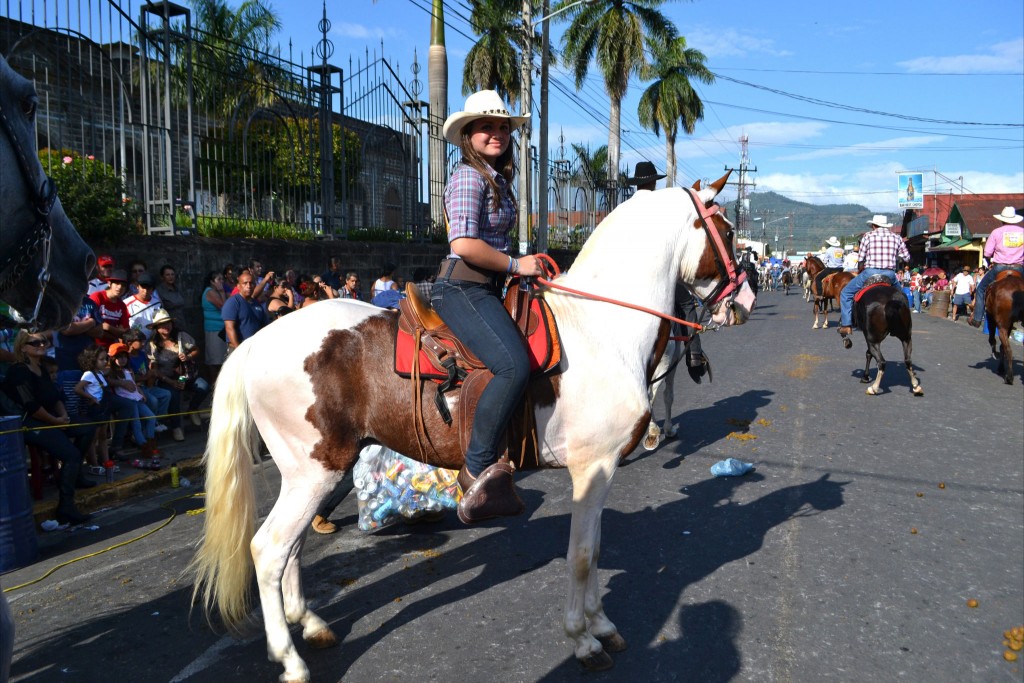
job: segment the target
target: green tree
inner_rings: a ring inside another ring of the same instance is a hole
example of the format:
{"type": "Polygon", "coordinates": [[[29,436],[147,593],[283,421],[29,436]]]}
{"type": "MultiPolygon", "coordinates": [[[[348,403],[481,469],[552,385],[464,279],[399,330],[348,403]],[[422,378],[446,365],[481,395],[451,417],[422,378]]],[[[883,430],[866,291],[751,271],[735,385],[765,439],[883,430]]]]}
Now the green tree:
{"type": "Polygon", "coordinates": [[[714,83],[714,74],[705,66],[706,56],[698,50],[686,47],[686,39],[682,36],[666,43],[655,41],[651,43],[653,60],[642,72],[642,77],[654,80],[642,94],[638,107],[638,115],[641,125],[652,130],[657,135],[664,130],[666,145],[667,188],[675,185],[676,171],[675,143],[680,124],[685,133],[692,136],[696,122],[702,120],[704,115],[702,101],[692,86],[691,79],[695,79],[707,84],[714,83]]]}
{"type": "Polygon", "coordinates": [[[141,231],[140,215],[136,204],[126,193],[124,183],[111,166],[95,159],[92,155],[83,156],[76,151],[43,149],[39,151],[39,158],[44,168],[57,184],[60,200],[65,212],[85,241],[91,244],[107,244],[114,243],[127,236],[141,231]]]}
{"type": "MultiPolygon", "coordinates": [[[[291,94],[298,92],[303,85],[294,81],[289,73],[275,63],[271,41],[281,26],[279,18],[263,0],[245,0],[234,10],[226,0],[192,0],[194,39],[191,43],[193,65],[192,78],[195,102],[220,116],[228,117],[245,104],[251,107],[268,106],[291,94]]],[[[185,69],[185,43],[175,43],[176,95],[184,101],[185,69]]]]}
{"type": "MultiPolygon", "coordinates": [[[[630,76],[640,75],[646,63],[644,42],[655,41],[667,43],[678,35],[675,26],[658,8],[669,0],[597,0],[569,11],[571,22],[563,37],[563,53],[566,64],[572,69],[577,89],[581,88],[588,73],[591,61],[595,60],[601,72],[610,102],[608,157],[610,180],[618,180],[621,143],[621,102],[627,92],[630,76]]],[[[559,6],[566,6],[571,0],[563,0],[559,6]]]]}

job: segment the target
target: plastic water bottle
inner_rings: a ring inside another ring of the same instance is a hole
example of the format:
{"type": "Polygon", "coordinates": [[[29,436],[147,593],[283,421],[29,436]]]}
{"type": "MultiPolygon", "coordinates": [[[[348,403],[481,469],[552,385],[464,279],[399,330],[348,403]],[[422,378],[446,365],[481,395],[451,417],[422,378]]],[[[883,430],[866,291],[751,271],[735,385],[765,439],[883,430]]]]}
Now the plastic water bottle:
{"type": "Polygon", "coordinates": [[[734,458],[729,458],[713,465],[710,469],[711,474],[715,476],[740,476],[756,468],[751,464],[743,462],[734,458]]]}
{"type": "Polygon", "coordinates": [[[171,488],[178,488],[180,484],[179,479],[179,471],[176,465],[172,465],[170,472],[171,472],[171,488]]]}
{"type": "Polygon", "coordinates": [[[105,469],[106,481],[108,483],[112,483],[114,479],[113,477],[114,471],[113,473],[114,464],[113,460],[107,460],[104,464],[105,469]]]}

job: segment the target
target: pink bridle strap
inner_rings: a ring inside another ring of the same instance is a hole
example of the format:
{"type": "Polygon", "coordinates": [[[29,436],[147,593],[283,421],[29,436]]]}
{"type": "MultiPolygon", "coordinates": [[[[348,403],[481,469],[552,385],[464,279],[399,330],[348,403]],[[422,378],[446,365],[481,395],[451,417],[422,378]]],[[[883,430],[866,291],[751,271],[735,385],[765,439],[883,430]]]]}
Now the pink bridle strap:
{"type": "Polygon", "coordinates": [[[715,289],[704,302],[705,306],[711,307],[734,293],[746,279],[746,271],[737,271],[724,242],[713,222],[712,218],[722,210],[716,203],[706,207],[695,190],[687,188],[690,197],[698,213],[713,248],[717,266],[722,277],[715,289]]]}

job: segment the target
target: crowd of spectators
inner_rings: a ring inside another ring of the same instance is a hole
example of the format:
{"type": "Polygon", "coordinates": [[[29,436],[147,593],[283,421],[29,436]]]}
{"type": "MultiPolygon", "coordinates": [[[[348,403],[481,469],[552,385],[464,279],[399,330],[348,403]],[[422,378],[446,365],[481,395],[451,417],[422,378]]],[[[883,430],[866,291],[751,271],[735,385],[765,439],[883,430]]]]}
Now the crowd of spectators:
{"type": "MultiPolygon", "coordinates": [[[[133,446],[150,463],[159,459],[158,436],[166,434],[175,441],[184,441],[186,427],[203,428],[204,404],[228,355],[249,337],[290,313],[328,299],[343,298],[371,302],[372,296],[362,290],[358,271],[343,269],[339,258],[331,258],[324,273],[301,273],[294,269],[266,270],[259,260],[244,265],[230,264],[206,274],[195,309],[202,310],[202,324],[192,327],[186,317],[189,304],[184,293],[196,289],[179,283],[174,265],[164,263],[154,274],[143,260],[132,260],[128,269],[119,268],[112,256],[99,255],[96,272],[71,323],[62,329],[30,334],[13,328],[0,328],[0,414],[21,415],[25,421],[48,426],[68,425],[63,430],[48,430],[40,445],[61,463],[68,476],[61,479],[63,520],[79,523],[88,517],[75,510],[70,491],[95,484],[83,475],[102,475],[106,467],[131,460],[133,446]],[[44,373],[51,383],[42,383],[36,373],[44,373]],[[62,439],[51,435],[66,430],[62,439]],[[195,328],[198,339],[188,332],[195,328]]],[[[378,306],[396,307],[405,281],[390,264],[377,273],[378,306]]],[[[418,268],[413,281],[429,293],[429,271],[418,268]]]]}

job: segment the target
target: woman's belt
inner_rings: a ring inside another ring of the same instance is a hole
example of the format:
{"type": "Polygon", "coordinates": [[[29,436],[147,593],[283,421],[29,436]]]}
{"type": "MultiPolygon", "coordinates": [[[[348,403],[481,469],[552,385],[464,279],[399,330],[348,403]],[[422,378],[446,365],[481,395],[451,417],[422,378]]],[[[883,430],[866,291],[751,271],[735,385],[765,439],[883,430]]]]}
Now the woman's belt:
{"type": "Polygon", "coordinates": [[[503,277],[502,273],[476,267],[459,258],[449,258],[442,261],[436,279],[440,281],[456,281],[494,285],[503,277]]]}

